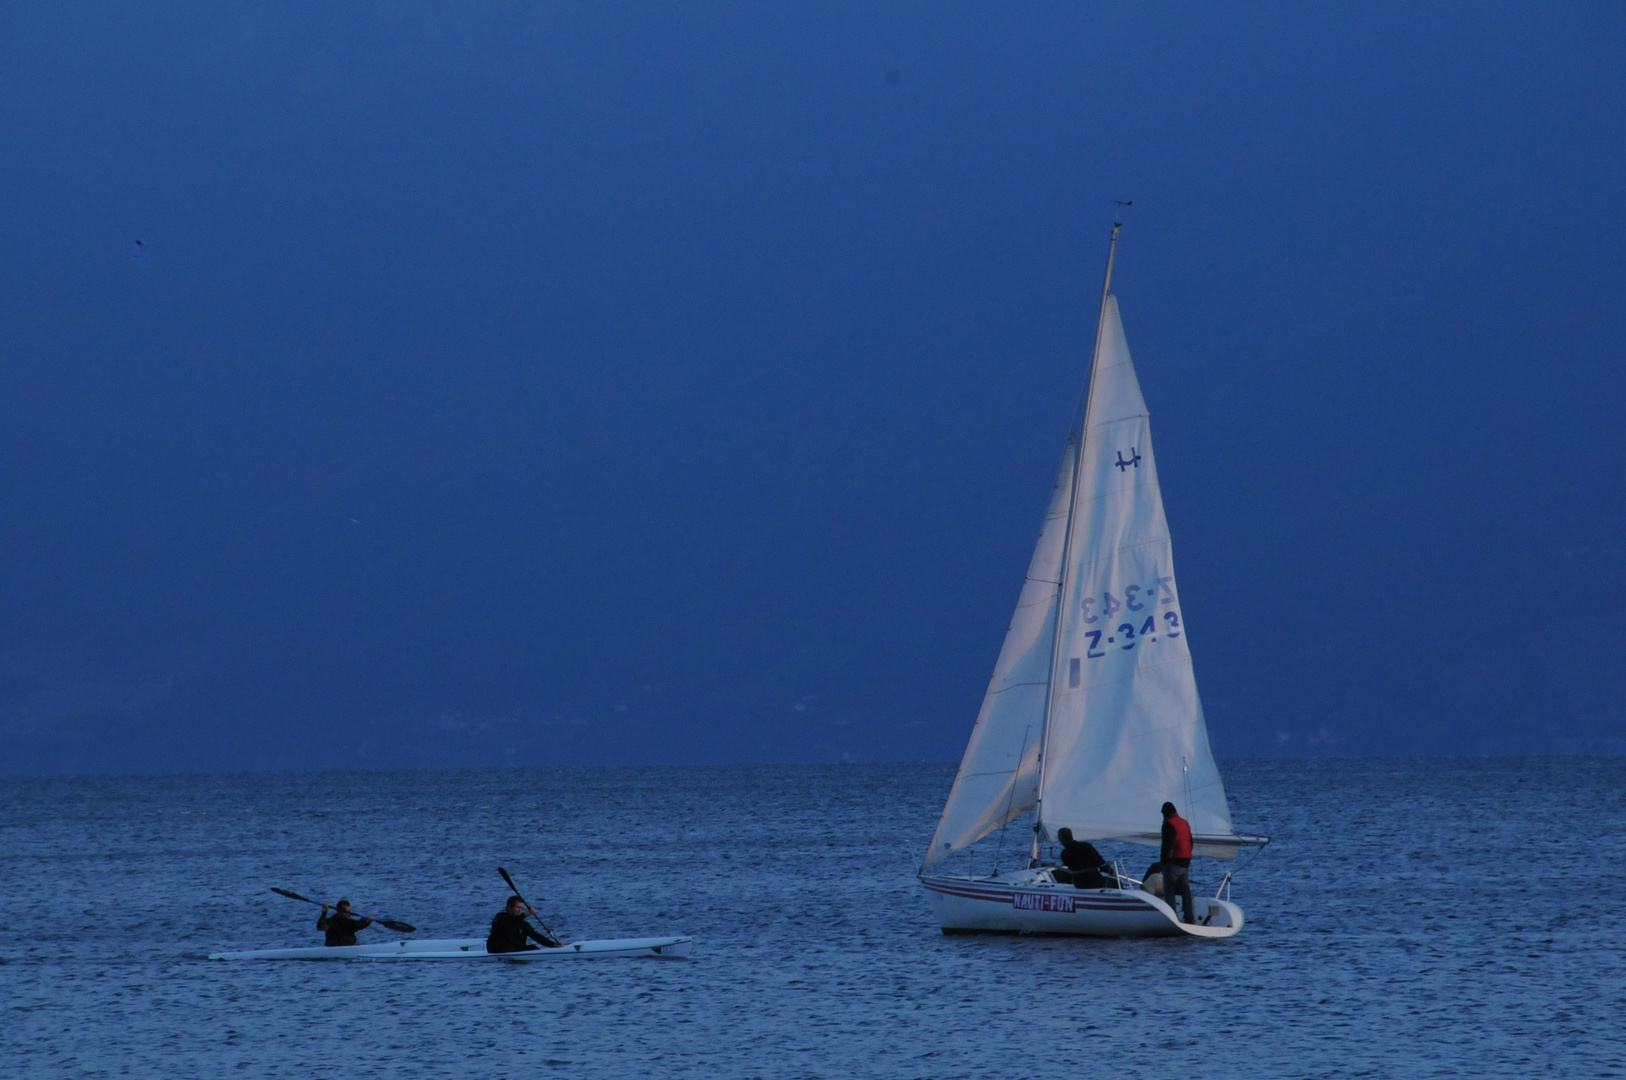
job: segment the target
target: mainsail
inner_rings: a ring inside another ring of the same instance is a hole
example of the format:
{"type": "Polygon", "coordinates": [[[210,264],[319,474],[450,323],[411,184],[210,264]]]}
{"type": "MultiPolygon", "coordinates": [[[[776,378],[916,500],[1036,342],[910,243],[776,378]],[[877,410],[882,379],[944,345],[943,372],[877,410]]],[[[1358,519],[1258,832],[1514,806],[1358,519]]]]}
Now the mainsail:
{"type": "Polygon", "coordinates": [[[954,852],[966,848],[996,828],[1035,809],[1039,755],[1048,704],[1061,569],[1076,460],[1076,443],[1069,439],[1044,522],[1008,632],[956,778],[923,866],[928,867],[954,852]]]}
{"type": "Polygon", "coordinates": [[[1066,825],[1079,839],[1117,839],[1158,844],[1163,801],[1173,801],[1191,824],[1198,854],[1234,858],[1237,846],[1222,784],[1208,741],[1175,583],[1171,546],[1153,459],[1148,417],[1110,286],[1110,258],[1081,438],[1070,438],[1019,602],[965,754],[922,870],[1034,809],[1047,836],[1066,825]]]}
{"type": "Polygon", "coordinates": [[[1155,468],[1148,418],[1123,331],[1115,295],[1104,299],[1072,511],[1039,796],[1041,823],[1048,834],[1065,825],[1080,839],[1113,838],[1156,844],[1160,836],[1162,802],[1173,801],[1191,824],[1201,854],[1234,857],[1236,845],[1222,782],[1208,742],[1175,581],[1171,545],[1155,468]]]}

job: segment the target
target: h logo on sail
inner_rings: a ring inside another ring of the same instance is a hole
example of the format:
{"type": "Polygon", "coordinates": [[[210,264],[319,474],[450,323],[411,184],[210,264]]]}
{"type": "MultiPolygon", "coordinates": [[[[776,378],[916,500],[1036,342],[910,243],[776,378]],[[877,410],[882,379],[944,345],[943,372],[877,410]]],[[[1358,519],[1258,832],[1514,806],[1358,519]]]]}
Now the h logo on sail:
{"type": "Polygon", "coordinates": [[[1121,473],[1125,471],[1130,467],[1137,468],[1141,458],[1136,447],[1131,447],[1132,458],[1126,461],[1123,457],[1121,450],[1117,451],[1117,460],[1114,465],[1119,469],[1121,473]]]}

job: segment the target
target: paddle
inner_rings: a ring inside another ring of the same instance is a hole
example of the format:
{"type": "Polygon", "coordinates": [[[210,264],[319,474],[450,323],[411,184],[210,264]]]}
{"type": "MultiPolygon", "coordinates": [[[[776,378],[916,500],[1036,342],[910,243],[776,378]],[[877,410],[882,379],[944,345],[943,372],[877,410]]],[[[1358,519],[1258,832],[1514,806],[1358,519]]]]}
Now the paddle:
{"type": "MultiPolygon", "coordinates": [[[[498,866],[499,873],[512,891],[531,910],[532,914],[536,914],[535,909],[524,898],[513,881],[506,869],[498,866]]],[[[545,933],[556,942],[560,940],[537,914],[538,921],[545,933]]]]}
{"type": "MultiPolygon", "coordinates": [[[[380,918],[373,920],[385,927],[400,933],[412,933],[416,931],[416,927],[408,923],[396,920],[380,918]]],[[[285,897],[321,906],[321,902],[310,899],[287,889],[272,887],[271,891],[285,897]]],[[[356,918],[368,918],[358,913],[351,912],[356,918]]]]}

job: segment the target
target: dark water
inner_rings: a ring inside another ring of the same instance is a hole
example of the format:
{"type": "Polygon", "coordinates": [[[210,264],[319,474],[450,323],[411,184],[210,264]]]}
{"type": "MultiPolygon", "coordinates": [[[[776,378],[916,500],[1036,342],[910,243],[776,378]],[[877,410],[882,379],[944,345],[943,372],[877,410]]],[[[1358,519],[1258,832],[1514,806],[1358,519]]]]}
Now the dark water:
{"type": "Polygon", "coordinates": [[[441,772],[1,781],[0,1075],[34,1077],[409,1076],[985,1077],[1047,1074],[1247,1077],[1617,1075],[1626,1072],[1626,954],[1619,911],[1626,813],[1626,758],[1230,762],[1226,769],[1240,827],[1273,834],[1278,842],[1244,870],[1236,895],[1252,922],[1226,942],[941,937],[913,876],[953,770],[936,766],[441,772]],[[315,944],[314,909],[270,894],[273,884],[415,922],[428,937],[478,934],[506,895],[494,866],[508,866],[565,937],[692,933],[695,959],[526,966],[490,963],[208,963],[211,949],[315,944]]]}

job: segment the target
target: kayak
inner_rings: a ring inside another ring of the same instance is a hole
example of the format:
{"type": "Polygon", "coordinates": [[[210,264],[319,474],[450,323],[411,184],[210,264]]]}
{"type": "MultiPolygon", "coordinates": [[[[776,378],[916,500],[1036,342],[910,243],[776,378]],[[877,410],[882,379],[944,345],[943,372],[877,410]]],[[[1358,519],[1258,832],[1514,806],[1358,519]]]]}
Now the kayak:
{"type": "Polygon", "coordinates": [[[390,943],[332,947],[309,947],[211,953],[210,960],[332,960],[355,959],[416,960],[502,960],[527,962],[554,960],[620,958],[683,958],[688,956],[692,942],[688,936],[593,940],[572,942],[558,948],[542,948],[520,952],[491,954],[486,951],[485,938],[405,940],[390,943]]]}

